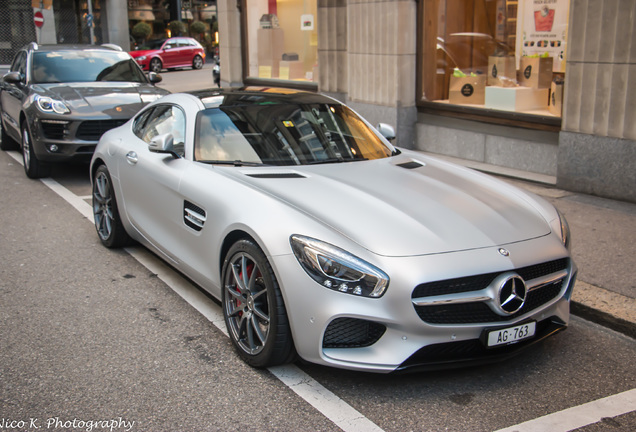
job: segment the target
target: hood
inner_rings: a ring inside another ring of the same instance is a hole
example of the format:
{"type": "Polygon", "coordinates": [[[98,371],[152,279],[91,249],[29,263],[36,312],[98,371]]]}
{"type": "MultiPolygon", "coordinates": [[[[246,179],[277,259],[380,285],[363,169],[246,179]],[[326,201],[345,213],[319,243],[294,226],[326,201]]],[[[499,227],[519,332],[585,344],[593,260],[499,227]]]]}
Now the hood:
{"type": "Polygon", "coordinates": [[[149,50],[140,50],[130,51],[129,53],[133,58],[137,58],[143,56],[152,55],[156,53],[163,51],[159,49],[151,49],[149,50]]]}
{"type": "Polygon", "coordinates": [[[429,158],[421,158],[417,161],[407,157],[394,157],[379,160],[299,167],[291,169],[271,169],[267,175],[260,175],[254,170],[233,171],[254,187],[263,191],[319,220],[375,254],[386,256],[408,256],[444,253],[502,245],[548,235],[551,231],[549,225],[532,204],[530,197],[505,184],[478,173],[429,158]]]}
{"type": "Polygon", "coordinates": [[[145,105],[168,93],[167,91],[147,83],[111,82],[92,82],[88,83],[72,83],[38,84],[37,93],[62,101],[71,109],[72,113],[81,115],[86,114],[102,113],[111,118],[130,118],[138,112],[145,105]]]}

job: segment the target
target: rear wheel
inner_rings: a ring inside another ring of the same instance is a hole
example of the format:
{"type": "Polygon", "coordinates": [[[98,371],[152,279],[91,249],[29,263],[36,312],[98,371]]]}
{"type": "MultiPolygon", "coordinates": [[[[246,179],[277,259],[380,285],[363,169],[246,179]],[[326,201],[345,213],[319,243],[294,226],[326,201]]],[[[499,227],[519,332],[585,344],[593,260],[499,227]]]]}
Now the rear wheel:
{"type": "Polygon", "coordinates": [[[22,132],[22,150],[24,169],[27,177],[34,179],[50,176],[50,166],[39,161],[34,151],[30,134],[25,123],[22,132]]]}
{"type": "Polygon", "coordinates": [[[287,363],[293,360],[296,355],[284,304],[277,280],[265,255],[259,247],[250,240],[240,240],[231,247],[224,262],[222,278],[223,277],[222,304],[226,325],[232,342],[238,353],[245,362],[255,367],[267,367],[287,363]]]}
{"type": "Polygon", "coordinates": [[[197,69],[197,70],[202,68],[204,63],[202,57],[198,55],[196,55],[193,60],[193,69],[197,69]]]}
{"type": "Polygon", "coordinates": [[[150,62],[149,66],[149,70],[152,72],[158,73],[161,72],[162,68],[162,64],[161,60],[157,58],[153,58],[150,62]]]}
{"type": "Polygon", "coordinates": [[[110,248],[122,247],[132,243],[131,239],[123,227],[119,213],[111,178],[105,165],[101,165],[96,171],[93,180],[93,191],[92,195],[93,211],[96,230],[103,245],[110,248]]]}

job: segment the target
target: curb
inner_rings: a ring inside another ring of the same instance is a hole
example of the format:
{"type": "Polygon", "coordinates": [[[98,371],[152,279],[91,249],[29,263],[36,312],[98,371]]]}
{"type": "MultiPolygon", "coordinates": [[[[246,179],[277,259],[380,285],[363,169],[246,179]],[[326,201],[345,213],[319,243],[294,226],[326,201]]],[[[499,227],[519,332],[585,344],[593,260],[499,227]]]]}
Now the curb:
{"type": "Polygon", "coordinates": [[[579,317],[623,334],[636,340],[636,324],[620,318],[613,316],[610,314],[593,308],[585,304],[573,301],[571,303],[571,313],[579,317]]]}
{"type": "Polygon", "coordinates": [[[575,315],[621,333],[636,340],[636,299],[630,298],[584,282],[577,279],[571,302],[571,313],[575,315]]]}

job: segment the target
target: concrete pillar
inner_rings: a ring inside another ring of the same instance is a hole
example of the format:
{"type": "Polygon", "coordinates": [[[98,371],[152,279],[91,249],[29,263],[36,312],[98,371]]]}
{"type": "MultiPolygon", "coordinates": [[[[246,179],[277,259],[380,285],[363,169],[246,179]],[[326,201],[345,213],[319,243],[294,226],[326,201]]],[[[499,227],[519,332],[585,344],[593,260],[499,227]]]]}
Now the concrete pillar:
{"type": "Polygon", "coordinates": [[[242,86],[243,75],[242,64],[242,49],[247,50],[247,47],[242,47],[241,32],[241,13],[246,13],[240,11],[237,7],[237,0],[217,0],[217,7],[219,27],[219,50],[221,66],[221,83],[222,87],[227,87],[242,86]]]}
{"type": "Polygon", "coordinates": [[[415,148],[417,112],[416,105],[416,39],[417,35],[416,20],[417,11],[416,2],[409,0],[350,0],[347,4],[348,81],[348,103],[373,124],[381,122],[389,123],[396,127],[397,137],[397,145],[407,148],[415,148]]]}
{"type": "Polygon", "coordinates": [[[127,2],[119,0],[106,0],[102,5],[102,14],[106,14],[102,19],[102,31],[103,43],[109,43],[118,45],[125,51],[130,51],[130,40],[128,24],[128,13],[127,2]]]}
{"type": "Polygon", "coordinates": [[[632,0],[571,0],[570,7],[568,47],[565,81],[563,124],[560,136],[557,172],[557,186],[566,189],[636,202],[636,78],[636,2],[632,0]]]}

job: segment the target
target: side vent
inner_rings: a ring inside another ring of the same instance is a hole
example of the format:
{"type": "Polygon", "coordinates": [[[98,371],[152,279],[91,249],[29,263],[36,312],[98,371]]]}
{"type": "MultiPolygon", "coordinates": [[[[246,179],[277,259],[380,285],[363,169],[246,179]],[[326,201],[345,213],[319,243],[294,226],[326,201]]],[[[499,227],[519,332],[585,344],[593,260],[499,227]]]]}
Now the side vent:
{"type": "Polygon", "coordinates": [[[425,165],[421,163],[416,161],[410,161],[408,162],[397,164],[397,166],[407,169],[415,169],[423,166],[425,165]]]}
{"type": "Polygon", "coordinates": [[[306,178],[306,177],[300,174],[296,173],[263,173],[257,174],[259,173],[255,174],[247,174],[248,176],[253,178],[272,179],[281,179],[302,178],[306,178]]]}
{"type": "Polygon", "coordinates": [[[196,231],[201,231],[206,221],[206,212],[200,207],[194,204],[184,200],[184,222],[188,227],[193,229],[196,231]]]}

